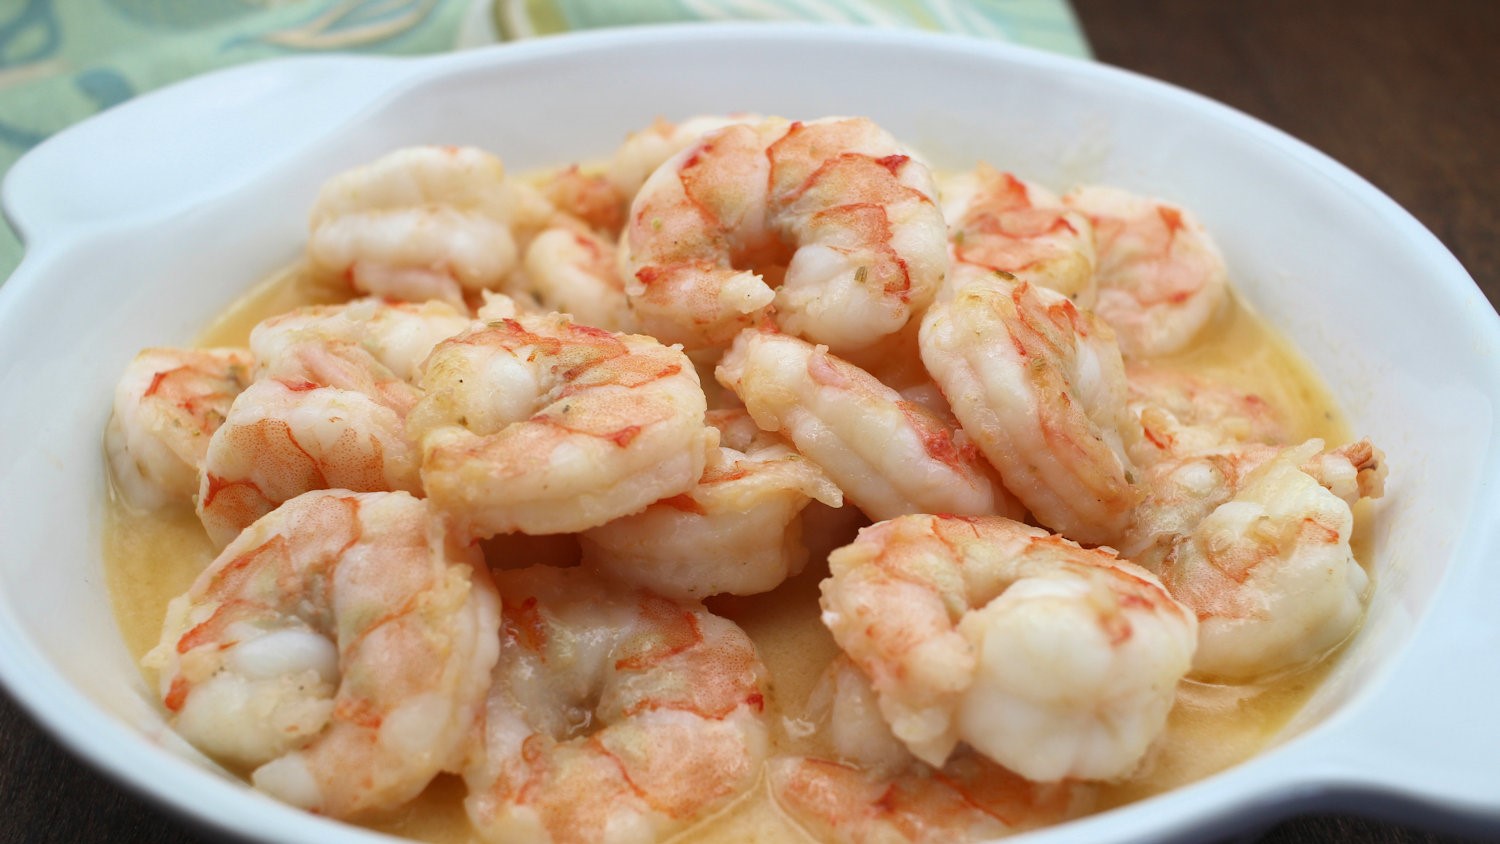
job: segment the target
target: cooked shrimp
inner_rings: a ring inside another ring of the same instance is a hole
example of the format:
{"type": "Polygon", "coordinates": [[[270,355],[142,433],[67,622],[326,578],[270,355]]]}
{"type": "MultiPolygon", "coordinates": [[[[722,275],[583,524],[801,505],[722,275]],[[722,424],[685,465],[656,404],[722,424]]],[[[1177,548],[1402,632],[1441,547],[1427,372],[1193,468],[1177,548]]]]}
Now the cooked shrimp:
{"type": "Polygon", "coordinates": [[[1111,332],[1059,293],[960,263],[954,267],[955,294],[933,305],[923,319],[920,338],[923,362],[952,404],[953,413],[999,473],[1005,487],[1029,509],[1039,523],[1076,541],[1097,544],[1113,542],[1126,529],[1139,496],[1127,450],[1128,438],[1135,435],[1126,408],[1126,385],[1122,361],[1111,332]]]}
{"type": "Polygon", "coordinates": [[[475,830],[485,841],[640,842],[664,839],[733,800],[756,784],[769,740],[764,714],[765,672],[751,640],[735,625],[692,604],[679,604],[643,591],[623,590],[594,579],[582,570],[539,566],[496,575],[505,601],[501,656],[495,670],[481,739],[474,747],[464,776],[470,790],[465,805],[475,830]]]}
{"type": "Polygon", "coordinates": [[[517,530],[529,533],[578,532],[641,510],[658,499],[689,492],[701,477],[709,451],[717,444],[716,432],[704,424],[706,401],[692,364],[682,352],[644,336],[617,334],[572,322],[566,315],[554,314],[483,323],[438,345],[427,362],[421,386],[427,393],[408,419],[408,434],[422,446],[422,481],[429,498],[480,537],[517,530]]]}
{"type": "Polygon", "coordinates": [[[200,474],[210,438],[224,420],[235,397],[250,383],[254,359],[248,351],[237,349],[189,349],[157,348],[142,350],[127,367],[115,389],[113,412],[105,432],[105,445],[116,489],[133,508],[156,509],[174,502],[190,503],[198,488],[200,474]]]}
{"type": "Polygon", "coordinates": [[[286,501],[311,490],[340,488],[359,492],[420,491],[419,454],[405,435],[404,414],[416,403],[418,391],[358,347],[307,341],[286,345],[268,373],[236,397],[225,420],[209,441],[198,494],[197,512],[214,544],[223,547],[247,526],[286,501]]]}
{"type": "Polygon", "coordinates": [[[1196,623],[1192,613],[1172,599],[1153,575],[1103,549],[1089,550],[1044,531],[1001,518],[968,518],[912,515],[864,528],[855,542],[830,554],[831,577],[822,584],[823,620],[843,650],[871,681],[892,732],[921,760],[940,767],[961,740],[994,761],[1032,780],[1107,779],[1128,775],[1165,725],[1179,679],[1188,671],[1195,643],[1196,623]]]}
{"type": "Polygon", "coordinates": [[[1143,435],[1132,444],[1131,457],[1137,466],[1149,466],[1166,457],[1183,457],[1210,452],[1243,443],[1283,444],[1288,438],[1287,427],[1278,410],[1258,395],[1240,390],[1226,383],[1174,369],[1134,364],[1126,366],[1130,412],[1140,421],[1143,435]]]}
{"type": "Polygon", "coordinates": [[[354,493],[336,490],[311,492],[288,502],[244,531],[169,608],[161,642],[144,660],[158,672],[161,696],[176,731],[201,750],[230,766],[252,768],[251,781],[257,788],[294,805],[339,818],[393,809],[414,797],[441,771],[457,771],[482,706],[499,649],[499,601],[477,548],[447,533],[441,520],[427,504],[404,493],[354,493]]]}
{"type": "Polygon", "coordinates": [[[690,349],[721,347],[740,329],[757,323],[774,301],[774,316],[783,329],[841,352],[863,348],[900,329],[931,300],[947,268],[946,233],[929,171],[885,132],[864,118],[792,122],[773,119],[754,125],[732,125],[704,137],[658,168],[635,198],[627,224],[622,262],[631,304],[647,332],[690,349]],[[782,265],[785,271],[778,289],[772,288],[782,265]]]}
{"type": "Polygon", "coordinates": [[[696,599],[723,593],[746,595],[767,592],[803,569],[809,554],[801,542],[800,513],[812,499],[834,507],[842,506],[842,493],[817,466],[776,437],[760,431],[744,410],[709,411],[708,422],[720,431],[720,445],[695,487],[688,492],[658,501],[640,513],[623,517],[580,534],[584,564],[611,579],[646,588],[671,598],[696,599]]]}
{"type": "Polygon", "coordinates": [[[812,720],[828,751],[827,755],[773,759],[768,766],[770,789],[779,806],[820,842],[959,842],[984,840],[1058,822],[1081,814],[1091,804],[1092,787],[1075,782],[1045,784],[1030,782],[975,753],[961,750],[939,770],[914,760],[881,719],[869,681],[843,657],[836,659],[814,693],[812,720]]]}
{"type": "Polygon", "coordinates": [[[1180,350],[1195,338],[1229,300],[1227,270],[1219,250],[1201,224],[1184,209],[1161,200],[1134,195],[1116,188],[1092,186],[1076,189],[1063,197],[1064,204],[1086,215],[1093,225],[1097,255],[1098,296],[1094,312],[1114,329],[1125,357],[1154,357],[1180,350]]]}
{"type": "Polygon", "coordinates": [[[613,237],[620,233],[631,195],[623,193],[607,173],[586,171],[577,164],[545,173],[536,185],[540,193],[560,212],[585,224],[590,230],[613,237]]]}
{"type": "Polygon", "coordinates": [[[649,127],[630,134],[612,156],[608,166],[608,178],[618,192],[626,198],[633,198],[654,171],[670,158],[709,132],[740,123],[760,123],[764,118],[759,115],[747,113],[732,113],[728,115],[703,115],[691,117],[675,123],[659,118],[649,127]]]}
{"type": "Polygon", "coordinates": [[[963,434],[863,371],[818,346],[785,334],[751,329],[738,336],[716,370],[717,380],[738,395],[760,428],[783,435],[829,475],[849,499],[873,520],[909,513],[936,512],[981,515],[1000,513],[1020,516],[1020,508],[994,481],[993,472],[963,434]]]}
{"type": "MultiPolygon", "coordinates": [[[[1285,446],[1247,443],[1162,459],[1144,472],[1142,487],[1147,492],[1136,513],[1135,521],[1117,546],[1123,555],[1153,572],[1160,572],[1163,558],[1181,538],[1190,534],[1212,511],[1236,497],[1256,471],[1288,450],[1285,446]]],[[[1297,448],[1307,450],[1300,469],[1350,507],[1361,498],[1375,498],[1381,496],[1387,470],[1383,454],[1366,439],[1325,451],[1322,440],[1312,439],[1297,448]]]]}
{"type": "Polygon", "coordinates": [[[1194,675],[1217,681],[1250,682],[1314,664],[1354,632],[1361,620],[1369,578],[1351,553],[1349,542],[1353,521],[1349,505],[1322,485],[1301,466],[1316,457],[1322,444],[1316,440],[1282,451],[1248,475],[1230,500],[1213,509],[1190,531],[1177,537],[1161,562],[1161,579],[1175,597],[1193,609],[1199,617],[1199,647],[1193,661],[1194,675]]]}
{"type": "Polygon", "coordinates": [[[1042,187],[982,163],[974,171],[945,179],[940,185],[954,261],[1007,272],[1024,281],[1061,292],[1082,309],[1091,309],[1096,297],[1093,228],[1085,216],[1064,206],[1059,197],[1042,187]]]}
{"type": "Polygon", "coordinates": [[[814,757],[783,757],[768,763],[769,783],[778,805],[816,840],[844,844],[956,844],[983,841],[1057,823],[1084,813],[1075,783],[1033,783],[976,754],[963,754],[937,770],[924,766],[902,776],[879,777],[847,763],[814,757]]]}
{"type": "Polygon", "coordinates": [[[618,271],[615,245],[588,231],[562,227],[546,229],[532,240],[526,251],[523,265],[532,295],[544,309],[568,313],[581,323],[614,331],[630,330],[633,320],[618,271]]]}
{"type": "Polygon", "coordinates": [[[356,292],[412,301],[438,299],[461,308],[466,294],[497,287],[516,265],[518,252],[507,221],[508,207],[503,164],[492,155],[472,147],[415,147],[396,151],[372,163],[338,175],[325,184],[312,210],[308,254],[314,268],[327,274],[345,278],[356,292]]]}
{"type": "Polygon", "coordinates": [[[312,341],[327,346],[354,347],[364,350],[401,381],[415,382],[419,367],[437,343],[462,331],[470,325],[468,315],[439,300],[422,303],[395,302],[374,298],[365,298],[342,304],[302,307],[267,319],[256,325],[250,334],[250,346],[263,371],[277,370],[282,361],[300,354],[299,348],[312,341]]]}

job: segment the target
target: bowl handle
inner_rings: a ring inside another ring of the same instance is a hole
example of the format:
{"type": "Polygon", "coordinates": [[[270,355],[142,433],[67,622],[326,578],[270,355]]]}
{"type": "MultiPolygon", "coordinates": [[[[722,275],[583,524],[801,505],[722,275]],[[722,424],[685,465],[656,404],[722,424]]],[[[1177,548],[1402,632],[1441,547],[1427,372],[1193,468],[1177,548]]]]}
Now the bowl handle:
{"type": "Polygon", "coordinates": [[[1500,614],[1495,603],[1500,595],[1500,522],[1492,524],[1482,516],[1454,556],[1471,564],[1457,566],[1439,589],[1427,614],[1375,693],[1367,696],[1347,714],[1319,730],[1319,740],[1307,742],[1304,773],[1329,788],[1335,805],[1365,814],[1424,824],[1462,834],[1500,832],[1500,693],[1500,614]]]}
{"type": "Polygon", "coordinates": [[[60,132],[23,156],[9,171],[0,190],[4,213],[29,249],[63,229],[82,229],[107,220],[156,218],[242,183],[342,123],[391,90],[391,86],[421,67],[420,60],[339,56],[272,60],[228,69],[186,80],[120,105],[60,132]]]}

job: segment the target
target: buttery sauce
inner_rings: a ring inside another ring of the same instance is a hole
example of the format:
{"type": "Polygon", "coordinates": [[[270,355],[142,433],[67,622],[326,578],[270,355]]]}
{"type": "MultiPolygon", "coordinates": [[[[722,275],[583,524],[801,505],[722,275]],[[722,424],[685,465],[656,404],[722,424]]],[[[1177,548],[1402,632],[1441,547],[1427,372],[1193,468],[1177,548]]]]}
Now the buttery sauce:
{"type": "MultiPolygon", "coordinates": [[[[1258,686],[1215,686],[1183,681],[1166,729],[1131,780],[1099,786],[1095,809],[1107,809],[1158,794],[1225,769],[1267,747],[1317,687],[1335,656],[1317,667],[1258,686]]],[[[768,594],[748,597],[721,596],[707,601],[710,610],[738,622],[755,641],[771,677],[767,708],[774,738],[773,753],[806,753],[814,749],[801,726],[804,704],[837,648],[818,616],[818,583],[827,575],[826,552],[851,540],[864,521],[851,506],[837,511],[811,504],[803,537],[812,553],[807,569],[768,594]]],[[[112,500],[107,510],[104,534],[105,573],[117,621],[131,654],[138,659],[158,642],[167,602],[186,590],[196,575],[212,561],[215,552],[194,513],[185,506],[139,516],[112,500]]],[[[1281,412],[1293,437],[1321,437],[1333,444],[1350,439],[1330,396],[1291,348],[1242,303],[1234,303],[1191,350],[1160,362],[1221,379],[1260,395],[1281,412]]],[[[204,346],[245,346],[251,328],[265,317],[305,304],[339,301],[339,293],[308,287],[295,266],[255,288],[208,327],[197,342],[204,346]]],[[[382,832],[440,844],[473,842],[462,805],[465,789],[459,776],[443,775],[409,805],[367,825],[382,832]]],[[[675,839],[695,841],[809,841],[801,829],[779,812],[763,784],[675,839]]],[[[492,539],[484,544],[491,565],[508,567],[539,562],[566,564],[577,557],[576,543],[566,536],[492,539]]],[[[1370,528],[1357,507],[1353,545],[1356,557],[1364,559],[1370,528]]]]}

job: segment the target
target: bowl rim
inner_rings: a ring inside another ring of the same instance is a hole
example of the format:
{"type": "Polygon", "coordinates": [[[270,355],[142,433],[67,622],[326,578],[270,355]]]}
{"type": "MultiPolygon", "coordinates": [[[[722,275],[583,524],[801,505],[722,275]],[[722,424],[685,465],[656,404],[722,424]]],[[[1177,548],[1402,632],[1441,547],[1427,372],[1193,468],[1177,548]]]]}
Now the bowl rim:
{"type": "MultiPolygon", "coordinates": [[[[40,151],[54,149],[83,134],[137,118],[149,105],[250,74],[348,64],[388,67],[394,84],[375,94],[364,105],[281,158],[293,157],[319,137],[377,111],[404,91],[456,73],[645,43],[668,44],[707,40],[818,44],[881,43],[897,48],[963,51],[1130,86],[1150,97],[1176,100],[1302,161],[1393,225],[1442,272],[1434,274],[1435,289],[1500,353],[1500,319],[1492,308],[1466,308],[1478,288],[1454,256],[1414,217],[1357,174],[1306,144],[1258,120],[1201,95],[1127,70],[1012,44],[953,34],[787,23],[673,24],[578,32],[436,56],[384,58],[329,56],[269,60],[200,76],[150,93],[65,130],[23,157],[7,175],[0,196],[6,214],[26,236],[27,254],[9,281],[0,286],[0,325],[17,302],[34,295],[52,258],[100,236],[150,222],[165,211],[154,205],[136,216],[106,221],[32,220],[27,204],[34,196],[24,184],[40,151]]],[[[398,840],[303,813],[221,778],[206,776],[202,768],[168,752],[116,718],[101,711],[44,659],[13,619],[7,602],[0,603],[0,680],[14,701],[69,751],[133,791],[198,822],[242,836],[247,828],[269,840],[310,833],[329,841],[398,840]],[[208,806],[236,808],[230,816],[210,816],[208,806]],[[153,776],[141,777],[143,758],[153,776]]],[[[1310,761],[1323,742],[1306,742],[1307,734],[1217,775],[1152,798],[1038,833],[1026,840],[1051,841],[1124,824],[1125,841],[1186,837],[1214,822],[1244,824],[1272,819],[1299,808],[1356,803],[1392,784],[1340,775],[1310,761]],[[1164,802],[1175,809],[1170,812],[1141,820],[1145,812],[1160,813],[1164,802]]],[[[1469,523],[1454,550],[1485,560],[1500,557],[1500,526],[1469,523]]],[[[1438,806],[1485,823],[1500,823],[1500,803],[1438,806]]],[[[1339,711],[1314,731],[1335,737],[1347,728],[1355,713],[1339,711]]],[[[1420,624],[1427,624],[1453,583],[1452,571],[1445,573],[1420,624]]],[[[1500,396],[1500,354],[1488,358],[1489,398],[1500,396]]],[[[1494,436],[1484,462],[1493,477],[1500,469],[1494,436]]]]}

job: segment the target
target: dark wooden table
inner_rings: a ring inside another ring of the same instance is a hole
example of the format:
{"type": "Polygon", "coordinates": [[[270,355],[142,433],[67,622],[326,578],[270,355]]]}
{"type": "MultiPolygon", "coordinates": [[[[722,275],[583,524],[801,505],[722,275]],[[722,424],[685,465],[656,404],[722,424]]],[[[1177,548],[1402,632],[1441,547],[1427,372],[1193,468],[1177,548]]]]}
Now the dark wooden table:
{"type": "MultiPolygon", "coordinates": [[[[1075,8],[1099,59],[1181,85],[1246,111],[1329,153],[1388,193],[1437,234],[1457,256],[1494,303],[1500,302],[1500,1],[1483,0],[1074,0],[1075,8]]],[[[0,694],[0,844],[131,842],[179,844],[204,840],[181,823],[110,783],[60,750],[0,694]]],[[[1470,840],[1368,819],[1323,814],[1289,819],[1269,829],[1260,844],[1318,841],[1444,843],[1470,840]]]]}

